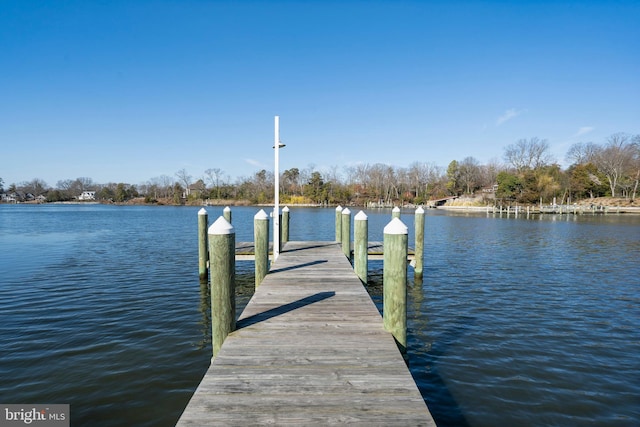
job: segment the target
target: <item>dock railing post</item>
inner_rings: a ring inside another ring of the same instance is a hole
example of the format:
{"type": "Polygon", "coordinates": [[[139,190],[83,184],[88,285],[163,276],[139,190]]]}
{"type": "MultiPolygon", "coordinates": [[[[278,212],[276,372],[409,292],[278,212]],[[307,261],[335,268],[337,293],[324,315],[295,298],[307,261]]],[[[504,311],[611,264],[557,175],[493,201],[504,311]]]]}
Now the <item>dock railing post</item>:
{"type": "Polygon", "coordinates": [[[198,231],[199,275],[200,283],[206,283],[208,279],[208,243],[207,238],[208,216],[207,210],[203,208],[198,211],[198,231]]]}
{"type": "Polygon", "coordinates": [[[408,250],[408,230],[405,224],[398,218],[393,218],[384,229],[384,237],[383,246],[384,250],[383,281],[383,322],[385,329],[393,335],[401,352],[405,353],[407,344],[407,267],[406,263],[408,250]]]}
{"type": "Polygon", "coordinates": [[[394,207],[392,210],[392,218],[396,218],[400,219],[401,215],[401,211],[399,207],[398,206],[394,206],[394,207]]]}
{"type": "Polygon", "coordinates": [[[232,223],[232,212],[229,206],[226,206],[223,210],[223,217],[230,223],[232,223]]]}
{"type": "Polygon", "coordinates": [[[341,234],[342,246],[343,252],[348,259],[352,258],[351,257],[351,242],[350,238],[351,234],[351,214],[350,209],[346,208],[342,210],[341,217],[341,234]]]}
{"type": "Polygon", "coordinates": [[[209,250],[211,274],[211,313],[213,357],[216,356],[228,334],[235,329],[235,228],[221,215],[209,228],[209,250]]]}
{"type": "Polygon", "coordinates": [[[285,245],[283,244],[289,241],[289,225],[290,217],[289,212],[290,212],[289,208],[286,205],[282,210],[282,232],[281,245],[285,245]]]}
{"type": "Polygon", "coordinates": [[[255,288],[257,289],[269,270],[269,217],[262,208],[254,217],[254,230],[255,264],[255,288]]]}
{"type": "Polygon", "coordinates": [[[342,242],[341,235],[342,219],[341,214],[343,209],[340,205],[336,207],[335,220],[335,241],[337,242],[342,242]]]}
{"type": "Polygon", "coordinates": [[[368,216],[361,210],[354,216],[354,268],[355,272],[362,282],[366,285],[368,278],[368,216]]]}
{"type": "Polygon", "coordinates": [[[423,276],[423,267],[424,245],[425,210],[421,206],[416,209],[414,221],[415,235],[415,245],[414,268],[414,278],[420,280],[423,276]]]}

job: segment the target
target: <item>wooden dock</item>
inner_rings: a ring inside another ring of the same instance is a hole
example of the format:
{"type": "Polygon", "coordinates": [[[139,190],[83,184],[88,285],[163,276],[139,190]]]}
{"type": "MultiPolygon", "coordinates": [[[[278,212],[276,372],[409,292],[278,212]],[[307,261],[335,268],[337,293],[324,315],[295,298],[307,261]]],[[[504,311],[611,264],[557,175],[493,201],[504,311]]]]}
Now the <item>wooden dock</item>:
{"type": "MultiPolygon", "coordinates": [[[[255,247],[254,242],[238,242],[236,245],[236,260],[241,261],[249,261],[255,259],[255,247]]],[[[383,260],[383,242],[379,241],[368,242],[368,259],[373,260],[383,260]]],[[[409,248],[408,253],[408,260],[409,262],[413,260],[415,255],[413,248],[409,248]]],[[[272,241],[269,244],[269,254],[271,259],[273,247],[272,241]]],[[[351,242],[351,253],[353,253],[353,242],[351,242]]]]}
{"type": "Polygon", "coordinates": [[[178,422],[177,426],[329,425],[334,424],[365,424],[369,426],[436,426],[391,334],[384,330],[381,316],[337,242],[288,242],[238,320],[237,329],[228,336],[178,422]]]}

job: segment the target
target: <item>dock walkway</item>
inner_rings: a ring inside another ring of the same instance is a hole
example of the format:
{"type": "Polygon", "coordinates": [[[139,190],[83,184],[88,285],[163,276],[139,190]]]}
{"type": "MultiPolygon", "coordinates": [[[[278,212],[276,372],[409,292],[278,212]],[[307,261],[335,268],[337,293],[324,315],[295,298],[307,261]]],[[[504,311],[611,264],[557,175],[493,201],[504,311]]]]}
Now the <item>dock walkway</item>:
{"type": "MultiPolygon", "coordinates": [[[[254,242],[237,242],[235,251],[236,261],[247,261],[255,259],[255,247],[254,242]]],[[[383,242],[379,241],[370,241],[367,246],[368,258],[370,260],[383,260],[383,242]]],[[[409,246],[408,251],[408,261],[412,261],[415,256],[415,252],[413,248],[409,246]]],[[[269,244],[269,248],[270,260],[273,250],[273,245],[271,241],[269,244]]],[[[352,240],[350,250],[353,255],[353,249],[354,243],[352,240]]]]}
{"type": "Polygon", "coordinates": [[[237,329],[228,336],[176,426],[324,425],[348,423],[372,426],[436,426],[390,332],[385,332],[380,314],[336,242],[287,242],[278,258],[237,321],[237,329]]]}

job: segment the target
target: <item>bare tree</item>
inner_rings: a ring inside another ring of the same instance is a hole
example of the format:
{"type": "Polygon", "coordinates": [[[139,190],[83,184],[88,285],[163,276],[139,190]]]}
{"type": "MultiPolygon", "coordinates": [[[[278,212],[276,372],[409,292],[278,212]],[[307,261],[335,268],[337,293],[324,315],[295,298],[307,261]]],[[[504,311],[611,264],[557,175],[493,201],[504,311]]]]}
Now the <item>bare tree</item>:
{"type": "Polygon", "coordinates": [[[480,165],[477,159],[473,157],[465,157],[459,165],[459,182],[464,186],[465,194],[472,194],[477,187],[477,185],[480,179],[480,165]]]}
{"type": "Polygon", "coordinates": [[[344,176],[346,177],[346,182],[345,180],[346,185],[351,186],[355,183],[356,169],[354,166],[346,166],[343,168],[344,172],[344,176]]]}
{"type": "Polygon", "coordinates": [[[29,193],[35,196],[43,195],[42,194],[47,191],[48,187],[47,183],[43,180],[39,178],[35,178],[28,182],[22,183],[21,188],[25,193],[29,193]]]}
{"type": "Polygon", "coordinates": [[[298,175],[298,186],[303,192],[303,187],[311,180],[313,172],[315,172],[315,164],[313,163],[309,163],[311,164],[308,164],[307,168],[300,170],[299,174],[298,175]]]}
{"type": "Polygon", "coordinates": [[[168,198],[173,196],[174,186],[174,179],[171,177],[167,175],[161,175],[161,176],[157,178],[159,184],[163,194],[163,197],[168,198]]]}
{"type": "Polygon", "coordinates": [[[211,185],[211,186],[215,187],[216,191],[216,198],[219,198],[219,192],[220,178],[224,172],[224,171],[219,168],[211,168],[213,169],[209,169],[205,170],[205,173],[211,185]]]}
{"type": "Polygon", "coordinates": [[[541,140],[536,137],[528,139],[520,139],[517,142],[506,147],[504,156],[506,161],[514,167],[520,173],[526,169],[537,169],[555,161],[549,151],[549,145],[547,140],[541,140]]]}
{"type": "Polygon", "coordinates": [[[73,182],[73,180],[67,179],[65,180],[61,180],[57,181],[56,186],[56,188],[63,191],[67,191],[71,189],[73,182]]]}
{"type": "Polygon", "coordinates": [[[330,167],[328,171],[324,174],[326,178],[327,182],[326,181],[328,192],[328,196],[329,200],[333,200],[335,195],[334,190],[337,188],[341,181],[341,177],[338,171],[338,166],[335,165],[330,167]]]}
{"type": "Polygon", "coordinates": [[[427,198],[427,188],[429,180],[430,171],[432,166],[428,164],[420,162],[414,162],[409,165],[408,173],[408,177],[410,184],[410,188],[414,193],[416,198],[427,198]]]}
{"type": "Polygon", "coordinates": [[[376,202],[387,203],[386,196],[385,186],[386,170],[386,165],[379,163],[369,166],[367,175],[368,177],[368,182],[367,186],[371,192],[370,194],[377,199],[376,202]]]}
{"type": "Polygon", "coordinates": [[[341,176],[337,165],[333,165],[328,168],[328,170],[324,171],[324,175],[327,181],[329,181],[337,183],[341,181],[341,176]]]}
{"type": "Polygon", "coordinates": [[[566,155],[566,160],[576,165],[589,163],[592,162],[594,157],[600,149],[598,145],[592,142],[580,142],[572,145],[569,149],[566,155]]]}
{"type": "Polygon", "coordinates": [[[399,199],[399,191],[398,186],[399,180],[395,169],[391,166],[386,166],[385,164],[384,171],[383,180],[385,195],[385,199],[388,204],[392,203],[394,199],[399,199]]]}
{"type": "Polygon", "coordinates": [[[95,185],[92,179],[88,177],[80,177],[76,179],[76,183],[77,183],[81,192],[86,191],[93,189],[95,185]]]}
{"type": "Polygon", "coordinates": [[[188,174],[187,170],[183,168],[183,169],[180,170],[175,173],[177,174],[175,174],[178,179],[180,183],[184,185],[184,189],[187,190],[190,184],[191,184],[192,176],[188,174]]]}
{"type": "Polygon", "coordinates": [[[371,167],[367,164],[358,164],[355,168],[354,178],[356,183],[360,185],[364,190],[371,185],[370,171],[371,167]]]}
{"type": "Polygon", "coordinates": [[[56,188],[62,191],[66,196],[73,197],[79,196],[83,191],[96,190],[98,187],[98,185],[94,183],[92,179],[87,177],[80,177],[73,180],[69,179],[63,180],[59,180],[56,185],[56,188]]]}
{"type": "Polygon", "coordinates": [[[147,182],[148,191],[147,189],[147,194],[155,199],[160,198],[168,198],[172,196],[173,192],[174,179],[172,177],[165,175],[160,176],[152,178],[147,182]]]}
{"type": "Polygon", "coordinates": [[[606,177],[609,183],[612,197],[615,197],[619,182],[627,172],[633,171],[634,161],[637,150],[636,146],[629,135],[622,133],[616,133],[609,137],[605,146],[597,151],[592,161],[596,166],[606,177]]]}
{"type": "Polygon", "coordinates": [[[404,203],[404,198],[406,193],[411,193],[411,181],[408,168],[397,168],[395,172],[397,192],[398,196],[400,200],[400,204],[403,205],[404,203]]]}
{"type": "Polygon", "coordinates": [[[480,182],[481,187],[487,187],[492,186],[497,183],[497,177],[500,172],[506,168],[496,159],[491,159],[486,164],[481,166],[480,175],[481,175],[480,182]]]}

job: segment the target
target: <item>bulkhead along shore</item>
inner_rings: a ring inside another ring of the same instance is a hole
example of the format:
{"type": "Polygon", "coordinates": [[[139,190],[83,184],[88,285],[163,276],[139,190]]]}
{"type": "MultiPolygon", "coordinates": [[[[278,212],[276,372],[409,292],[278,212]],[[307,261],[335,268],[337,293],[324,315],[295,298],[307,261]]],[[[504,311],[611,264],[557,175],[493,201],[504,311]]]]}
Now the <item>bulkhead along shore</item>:
{"type": "Polygon", "coordinates": [[[622,198],[602,197],[581,200],[571,203],[559,204],[555,203],[531,205],[524,205],[512,204],[504,205],[496,204],[492,206],[488,205],[484,205],[474,198],[459,198],[448,200],[443,204],[431,207],[453,211],[464,211],[497,212],[501,211],[508,212],[551,213],[599,213],[640,214],[640,200],[634,200],[622,198]]]}

